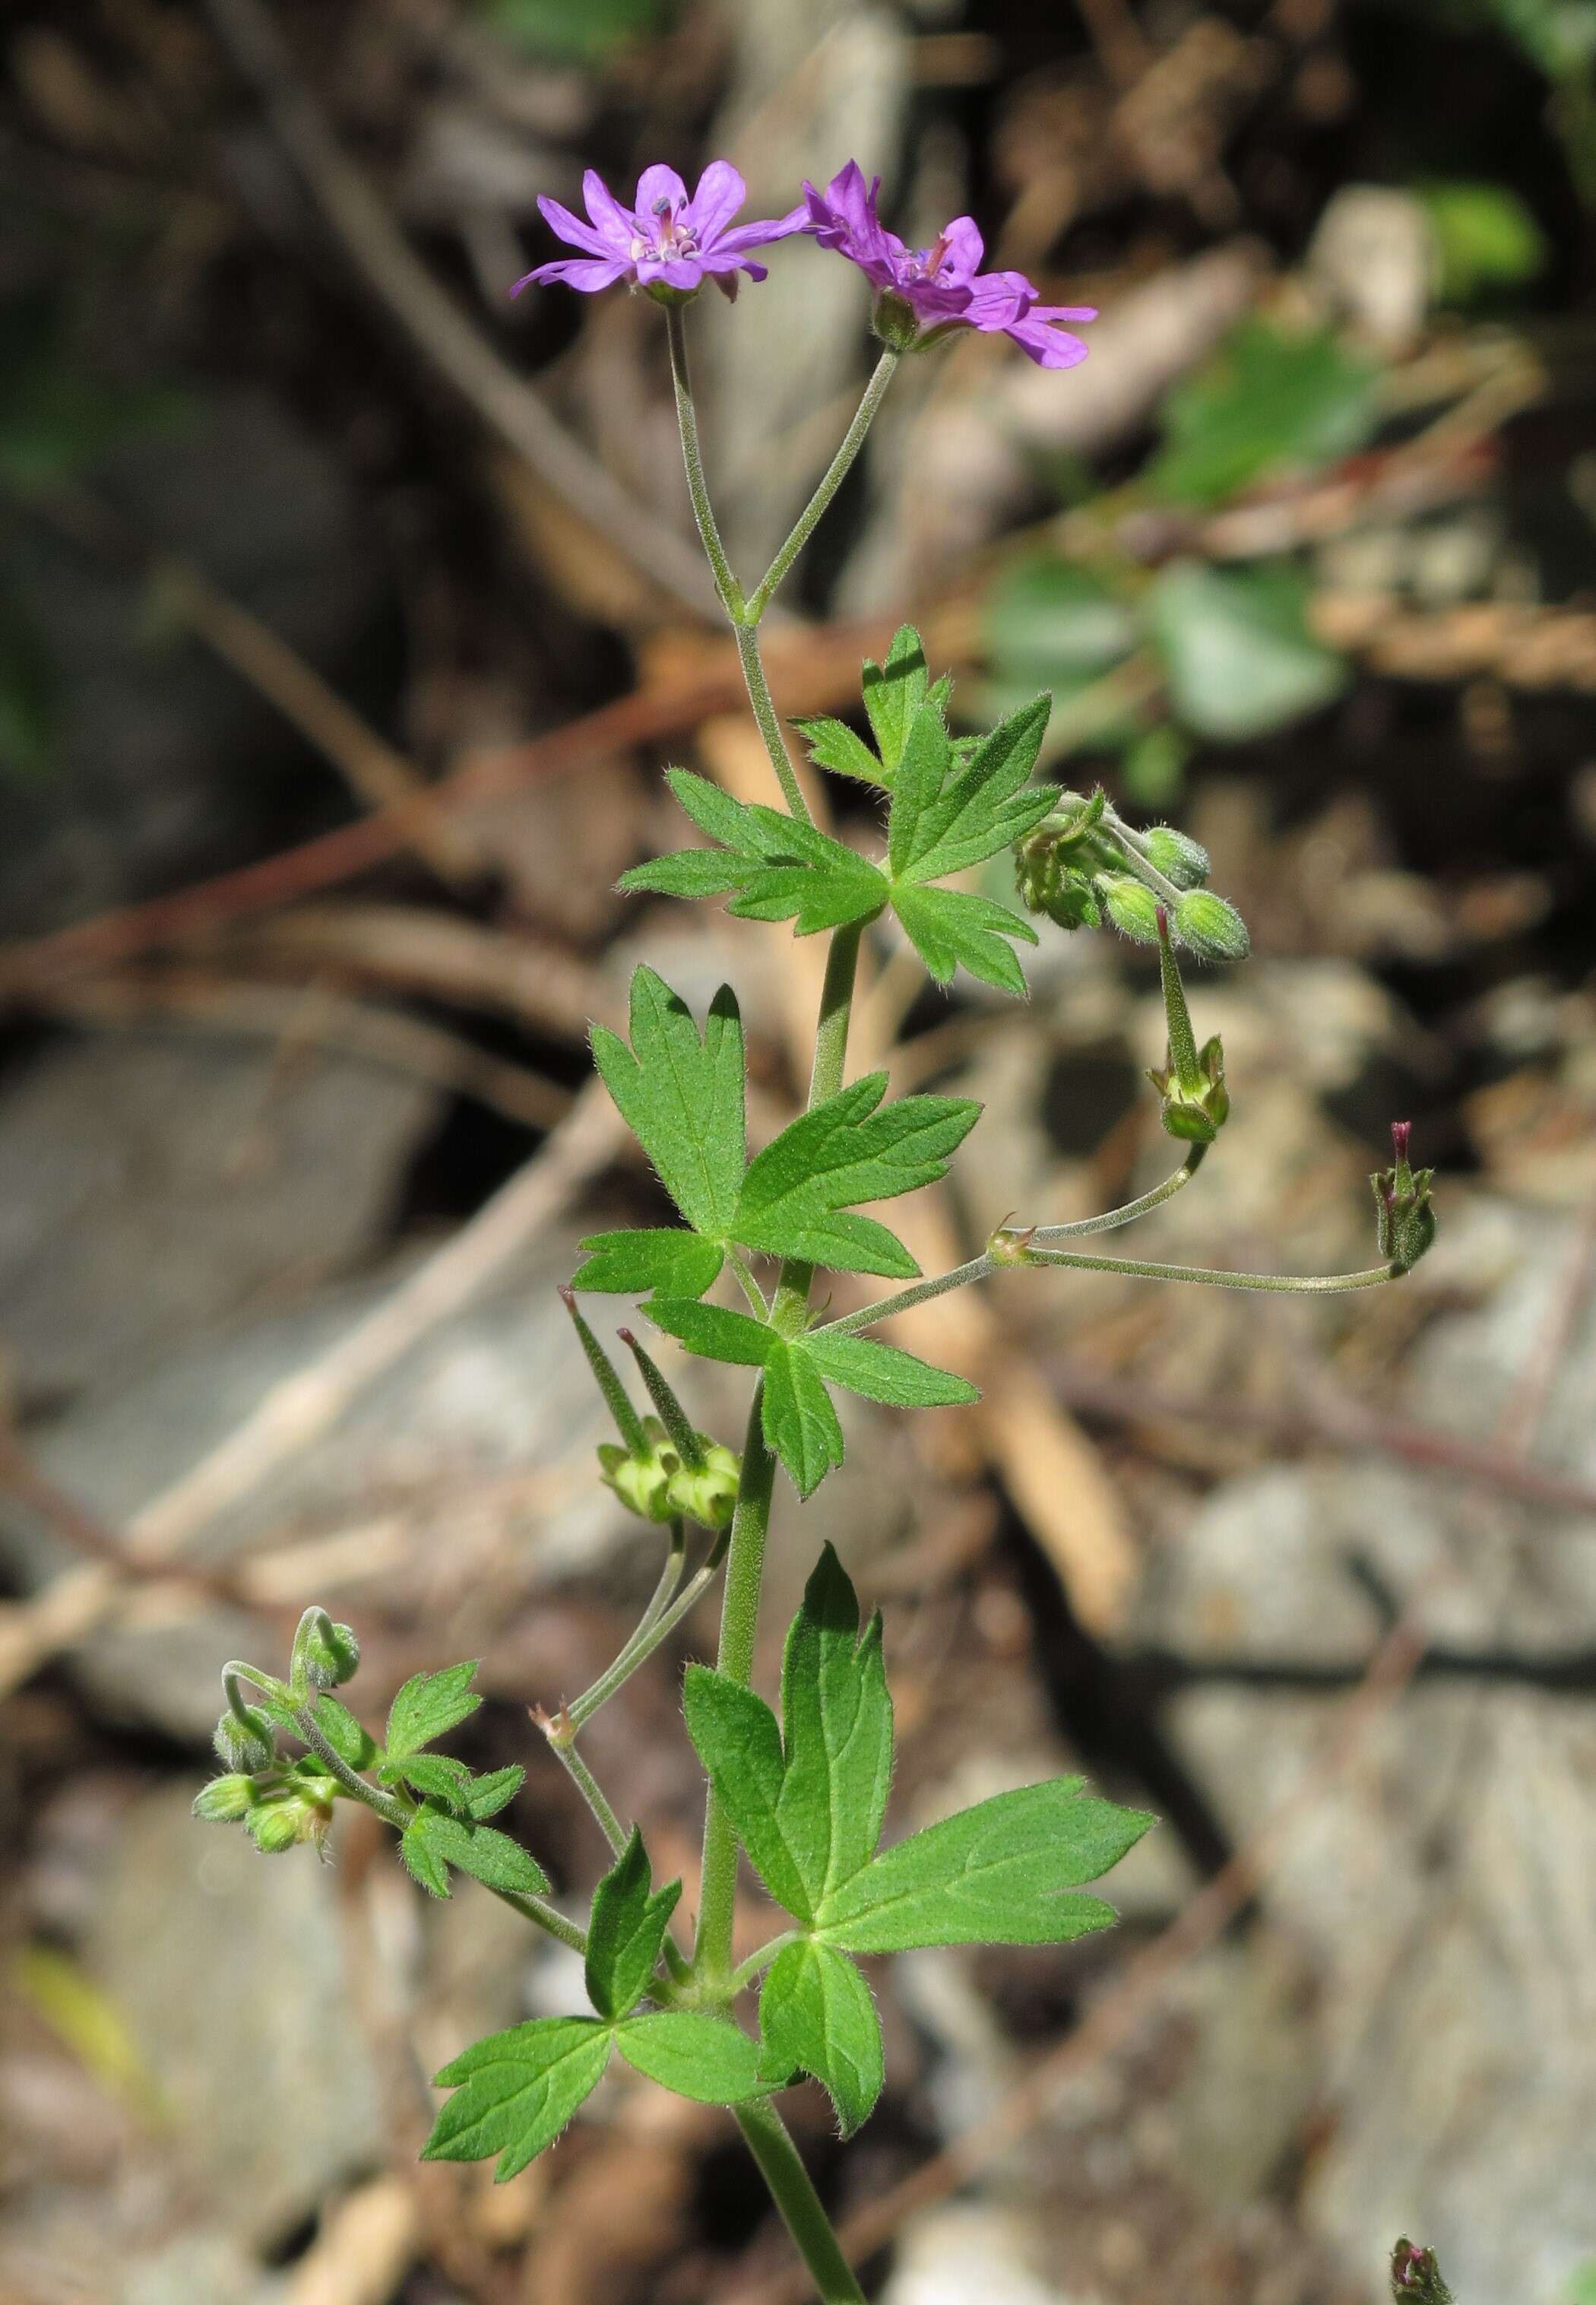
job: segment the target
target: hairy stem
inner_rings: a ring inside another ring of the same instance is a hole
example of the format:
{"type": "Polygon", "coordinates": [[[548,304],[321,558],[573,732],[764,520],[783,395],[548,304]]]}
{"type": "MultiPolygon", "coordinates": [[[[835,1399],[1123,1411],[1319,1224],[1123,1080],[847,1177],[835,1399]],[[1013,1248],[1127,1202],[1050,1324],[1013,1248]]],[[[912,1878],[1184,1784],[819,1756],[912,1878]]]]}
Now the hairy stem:
{"type": "Polygon", "coordinates": [[[729,1996],[734,1998],[751,1985],[788,1945],[800,1942],[802,1933],[795,1928],[781,1932],[768,1940],[736,1967],[728,1983],[729,1996]]]}
{"type": "MultiPolygon", "coordinates": [[[[717,1670],[746,1687],[752,1665],[764,1559],[774,1484],[775,1461],[762,1437],[762,1379],[753,1390],[745,1434],[739,1494],[731,1530],[717,1664],[717,1670]]],[[[707,1799],[700,1909],[694,1959],[695,1972],[709,1984],[718,1985],[730,1977],[738,1844],[734,1826],[711,1787],[707,1799]]]]}
{"type": "Polygon", "coordinates": [[[736,2119],[792,2237],[810,2271],[823,2305],[866,2305],[864,2294],[850,2270],[828,2217],[782,2119],[769,2100],[755,2100],[736,2108],[736,2119]]]}
{"type": "Polygon", "coordinates": [[[688,486],[695,520],[722,604],[734,624],[742,622],[743,595],[733,573],[719,533],[705,480],[688,359],[684,310],[674,305],[666,308],[667,331],[674,391],[688,486]]]}
{"type": "Polygon", "coordinates": [[[1011,1261],[1019,1265],[1050,1265],[1238,1289],[1310,1296],[1340,1294],[1372,1288],[1404,1277],[1404,1268],[1393,1263],[1329,1276],[1270,1275],[1107,1257],[1031,1246],[1022,1247],[1011,1261]]]}
{"type": "Polygon", "coordinates": [[[576,1730],[581,1730],[668,1637],[701,1596],[714,1578],[726,1554],[727,1540],[720,1537],[700,1568],[667,1606],[637,1631],[608,1669],[576,1700],[565,1708],[576,1730]]]}
{"type": "MultiPolygon", "coordinates": [[[[755,1386],[745,1435],[741,1484],[728,1553],[717,1669],[746,1687],[753,1663],[762,1575],[776,1466],[762,1433],[763,1382],[755,1386]]],[[[694,1966],[700,1976],[713,1985],[729,1978],[738,1846],[734,1829],[711,1788],[707,1805],[700,1918],[694,1966]]],[[[862,924],[852,923],[833,932],[822,990],[808,1102],[811,1109],[842,1086],[862,924]]],[[[771,1318],[786,1333],[796,1332],[807,1308],[813,1268],[799,1259],[783,1264],[771,1318]]]]}
{"type": "Polygon", "coordinates": [[[902,356],[889,349],[883,352],[847,431],[827,471],[746,607],[745,615],[750,625],[757,623],[831,502],[860,450],[902,356]]]}
{"type": "Polygon", "coordinates": [[[755,718],[790,813],[804,824],[813,821],[799,784],[795,769],[768,687],[754,627],[734,619],[734,631],[740,662],[755,718]]]}
{"type": "MultiPolygon", "coordinates": [[[[856,1312],[823,1325],[826,1330],[853,1334],[959,1288],[984,1280],[1020,1261],[1012,1255],[996,1256],[988,1252],[938,1276],[917,1282],[856,1312]]],[[[1146,1193],[1112,1211],[1054,1227],[1037,1229],[1029,1235],[1031,1246],[1108,1231],[1131,1222],[1172,1197],[1189,1182],[1208,1147],[1195,1145],[1182,1167],[1146,1193]]]]}
{"type": "Polygon", "coordinates": [[[575,1746],[573,1739],[548,1733],[548,1742],[578,1790],[615,1857],[622,1856],[629,1841],[607,1799],[575,1746]]]}

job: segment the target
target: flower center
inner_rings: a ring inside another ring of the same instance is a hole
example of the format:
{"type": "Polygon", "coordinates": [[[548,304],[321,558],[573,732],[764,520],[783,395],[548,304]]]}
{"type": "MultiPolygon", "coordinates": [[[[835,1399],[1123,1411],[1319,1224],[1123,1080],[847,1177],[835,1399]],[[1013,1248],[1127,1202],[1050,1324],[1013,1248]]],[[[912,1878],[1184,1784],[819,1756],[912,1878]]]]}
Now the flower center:
{"type": "Polygon", "coordinates": [[[939,276],[946,263],[948,244],[947,235],[943,234],[930,248],[914,251],[909,259],[904,270],[908,279],[935,282],[939,276]]]}
{"type": "Polygon", "coordinates": [[[679,212],[665,195],[653,204],[650,214],[654,221],[654,236],[651,241],[642,229],[634,234],[630,252],[634,261],[640,259],[666,261],[696,253],[699,245],[695,231],[679,221],[679,212]]]}

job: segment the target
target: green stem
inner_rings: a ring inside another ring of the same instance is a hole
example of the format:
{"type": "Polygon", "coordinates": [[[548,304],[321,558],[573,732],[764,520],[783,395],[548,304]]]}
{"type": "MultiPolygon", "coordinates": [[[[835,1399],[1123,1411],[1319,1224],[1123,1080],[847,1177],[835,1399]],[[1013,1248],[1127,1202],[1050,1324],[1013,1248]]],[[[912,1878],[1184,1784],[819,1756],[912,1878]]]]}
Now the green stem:
{"type": "Polygon", "coordinates": [[[1049,1265],[1239,1289],[1308,1296],[1333,1295],[1372,1288],[1403,1277],[1403,1269],[1392,1263],[1346,1273],[1326,1276],[1268,1275],[1092,1255],[1026,1246],[1011,1260],[1017,1265],[1049,1265]]]}
{"type": "Polygon", "coordinates": [[[902,356],[889,349],[883,352],[848,430],[823,478],[747,604],[745,616],[751,625],[757,623],[822,516],[858,455],[902,356]]]}
{"type": "Polygon", "coordinates": [[[866,2305],[865,2296],[847,2265],[828,2219],[782,2119],[769,2100],[753,2100],[736,2108],[736,2119],[768,2187],[810,2272],[823,2305],[866,2305]]]}
{"type": "Polygon", "coordinates": [[[802,1933],[796,1929],[788,1929],[771,1938],[737,1966],[728,1982],[728,1996],[734,1998],[750,1986],[788,1945],[799,1942],[802,1933]]]}
{"type": "MultiPolygon", "coordinates": [[[[763,1566],[774,1483],[775,1461],[762,1436],[762,1382],[754,1389],[745,1436],[740,1490],[728,1552],[717,1670],[746,1687],[753,1662],[763,1566]]],[[[707,1805],[700,1906],[694,1968],[706,1982],[717,1984],[729,1978],[737,1858],[736,1833],[711,1787],[707,1805]]],[[[811,1110],[842,1086],[862,925],[853,923],[833,932],[821,996],[808,1101],[811,1110]]],[[[796,1333],[806,1314],[813,1267],[801,1260],[787,1260],[782,1267],[771,1318],[783,1333],[796,1333]]]]}
{"type": "Polygon", "coordinates": [[[609,1668],[581,1697],[565,1708],[576,1730],[581,1730],[665,1641],[712,1582],[726,1551],[726,1539],[718,1539],[702,1564],[666,1609],[637,1631],[609,1668]]]}
{"type": "Polygon", "coordinates": [[[795,768],[768,688],[754,627],[734,618],[734,633],[741,667],[755,718],[790,813],[804,824],[813,820],[798,782],[795,768]]]}
{"type": "MultiPolygon", "coordinates": [[[[717,1670],[745,1687],[752,1667],[764,1559],[774,1484],[775,1459],[763,1440],[762,1421],[762,1380],[754,1387],[745,1433],[739,1493],[730,1535],[717,1670]]],[[[699,1920],[693,1965],[700,1978],[714,1986],[730,1977],[738,1847],[735,1828],[711,1785],[707,1800],[699,1920]]]]}
{"type": "Polygon", "coordinates": [[[742,622],[743,598],[719,533],[705,480],[688,359],[684,310],[674,305],[666,309],[667,331],[674,391],[688,486],[696,523],[723,607],[734,624],[742,622]]]}
{"type": "MultiPolygon", "coordinates": [[[[986,1253],[943,1274],[921,1281],[823,1326],[824,1330],[853,1334],[964,1286],[979,1281],[1025,1260],[1011,1255],[997,1257],[986,1253]]],[[[1030,1235],[1030,1246],[1108,1231],[1131,1222],[1173,1196],[1189,1182],[1208,1147],[1197,1145],[1179,1170],[1132,1202],[1096,1216],[1050,1228],[1039,1228],[1030,1235]]]]}
{"type": "Polygon", "coordinates": [[[550,1733],[547,1741],[578,1789],[607,1841],[613,1854],[618,1858],[624,1852],[629,1841],[608,1801],[572,1740],[550,1733]]]}

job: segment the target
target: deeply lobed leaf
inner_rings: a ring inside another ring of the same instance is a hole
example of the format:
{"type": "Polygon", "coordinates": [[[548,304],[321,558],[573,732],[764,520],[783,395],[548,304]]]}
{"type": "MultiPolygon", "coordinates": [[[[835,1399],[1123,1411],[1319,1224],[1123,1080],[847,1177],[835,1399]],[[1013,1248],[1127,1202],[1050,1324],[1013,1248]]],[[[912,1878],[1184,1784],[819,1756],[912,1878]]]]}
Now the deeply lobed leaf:
{"type": "Polygon", "coordinates": [[[624,1851],[598,1884],[592,1902],[585,1962],[588,1995],[600,2016],[612,2020],[625,2017],[647,1990],[658,1961],[666,1927],[683,1889],[679,1880],[652,1893],[650,1867],[640,1831],[634,1828],[624,1851]]]}
{"type": "Polygon", "coordinates": [[[761,2068],[767,2079],[788,2081],[800,2072],[810,2074],[828,2091],[844,2138],[853,2135],[870,2114],[884,2085],[884,2060],[879,2022],[870,1988],[852,1961],[822,1941],[810,1937],[784,1948],[768,1971],[760,1995],[761,2068]]]}
{"type": "Polygon", "coordinates": [[[672,1199],[694,1230],[715,1241],[727,1238],[745,1162],[744,1054],[740,1013],[730,987],[722,987],[711,1003],[701,1040],[688,1007],[652,969],[641,965],[632,976],[630,1009],[631,1046],[601,1025],[591,1033],[595,1062],[618,1109],[648,1154],[672,1199]]]}

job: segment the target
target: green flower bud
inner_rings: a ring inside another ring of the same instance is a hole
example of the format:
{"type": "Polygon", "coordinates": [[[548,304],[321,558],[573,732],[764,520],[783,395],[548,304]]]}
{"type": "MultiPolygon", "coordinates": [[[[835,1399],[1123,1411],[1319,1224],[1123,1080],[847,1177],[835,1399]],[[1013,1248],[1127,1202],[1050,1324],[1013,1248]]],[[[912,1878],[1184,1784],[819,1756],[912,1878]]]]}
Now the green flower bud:
{"type": "Polygon", "coordinates": [[[299,1812],[301,1804],[292,1799],[276,1799],[258,1803],[246,1816],[244,1827],[259,1850],[265,1855],[285,1853],[298,1845],[301,1838],[299,1812]]]}
{"type": "Polygon", "coordinates": [[[740,1459],[729,1448],[701,1436],[703,1462],[697,1471],[681,1465],[669,1480],[666,1493],[673,1514],[717,1532],[730,1525],[737,1500],[740,1479],[740,1459]]]}
{"type": "Polygon", "coordinates": [[[1237,962],[1245,957],[1250,948],[1250,935],[1239,914],[1227,901],[1204,889],[1184,896],[1176,908],[1172,925],[1175,938],[1201,958],[1237,962]]]}
{"type": "Polygon", "coordinates": [[[1160,1118],[1166,1132],[1180,1141],[1205,1145],[1212,1143],[1229,1114],[1230,1103],[1224,1078],[1222,1045],[1217,1034],[1206,1042],[1196,1058],[1200,1079],[1183,1081],[1172,1065],[1149,1071],[1148,1077],[1161,1097],[1160,1118]]]}
{"type": "Polygon", "coordinates": [[[1072,931],[1081,927],[1100,928],[1103,915],[1092,882],[1084,873],[1067,869],[1062,873],[1058,886],[1043,908],[1049,918],[1061,927],[1072,931]]]}
{"type": "Polygon", "coordinates": [[[245,1829],[263,1854],[280,1854],[308,1841],[320,1850],[332,1815],[330,1783],[327,1799],[317,1797],[304,1790],[284,1791],[257,1801],[244,1817],[245,1829]]]}
{"type": "Polygon", "coordinates": [[[1395,2305],[1453,2305],[1452,2293],[1440,2274],[1435,2250],[1414,2244],[1405,2236],[1395,2244],[1390,2265],[1390,2284],[1395,2305]]]}
{"type": "Polygon", "coordinates": [[[218,1757],[228,1770],[250,1775],[269,1766],[276,1751],[275,1728],[267,1716],[257,1708],[250,1707],[242,1717],[230,1709],[221,1715],[213,1736],[213,1744],[218,1757]]]}
{"type": "Polygon", "coordinates": [[[1139,880],[1127,875],[1104,874],[1096,881],[1097,893],[1111,924],[1130,940],[1152,945],[1158,941],[1159,903],[1154,892],[1139,880]]]}
{"type": "Polygon", "coordinates": [[[193,1804],[193,1814],[199,1820],[214,1822],[234,1822],[246,1816],[257,1800],[254,1780],[247,1774],[226,1774],[213,1780],[198,1793],[193,1804]]]}
{"type": "Polygon", "coordinates": [[[1412,1123],[1392,1123],[1394,1161],[1390,1169],[1374,1173],[1371,1179],[1377,1209],[1377,1237],[1380,1252],[1398,1272],[1406,1272],[1425,1255],[1436,1238],[1437,1222],[1430,1199],[1433,1169],[1414,1170],[1408,1161],[1412,1123]]]}
{"type": "Polygon", "coordinates": [[[352,1678],[360,1662],[359,1643],[351,1627],[326,1620],[315,1620],[306,1631],[301,1653],[308,1683],[316,1689],[329,1689],[352,1678]]]}
{"type": "Polygon", "coordinates": [[[1210,867],[1208,853],[1201,845],[1169,826],[1160,825],[1150,828],[1145,837],[1149,860],[1155,869],[1179,889],[1187,890],[1201,887],[1208,879],[1210,867]]]}

